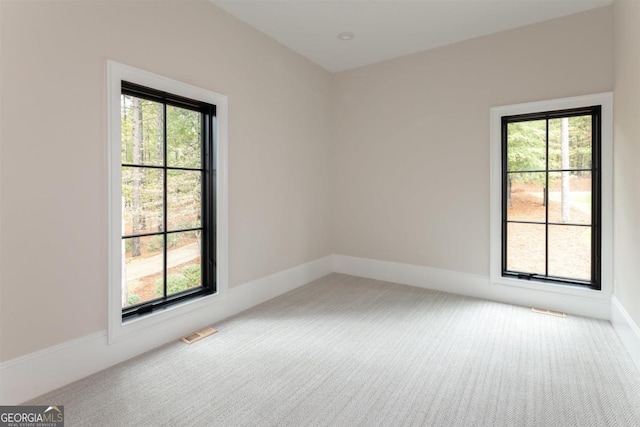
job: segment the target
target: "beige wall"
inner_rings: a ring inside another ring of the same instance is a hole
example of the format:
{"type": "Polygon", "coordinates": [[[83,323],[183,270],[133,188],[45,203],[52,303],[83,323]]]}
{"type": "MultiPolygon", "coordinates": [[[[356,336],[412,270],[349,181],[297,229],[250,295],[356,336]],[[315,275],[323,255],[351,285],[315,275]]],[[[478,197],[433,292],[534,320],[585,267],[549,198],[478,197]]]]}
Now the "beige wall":
{"type": "Polygon", "coordinates": [[[0,336],[0,360],[7,360],[107,328],[107,281],[106,59],[111,59],[228,95],[229,101],[230,286],[238,285],[330,254],[328,162],[328,121],[331,74],[204,1],[120,2],[109,1],[1,2],[1,75],[2,98],[0,102],[2,157],[0,166],[2,201],[0,336]]]}
{"type": "Polygon", "coordinates": [[[614,20],[615,24],[614,39],[614,136],[615,143],[614,160],[614,210],[615,214],[614,231],[614,270],[617,283],[614,291],[617,297],[633,319],[636,325],[640,325],[640,46],[640,2],[616,0],[614,4],[614,20]]]}
{"type": "MultiPolygon", "coordinates": [[[[123,2],[0,2],[1,165],[0,360],[5,360],[106,329],[106,143],[105,60],[111,59],[218,92],[229,96],[230,283],[231,287],[334,253],[394,261],[488,275],[489,221],[489,109],[493,106],[606,91],[613,89],[611,8],[604,8],[333,75],[203,1],[123,2]]],[[[617,244],[637,254],[639,203],[631,197],[635,174],[630,162],[624,175],[628,182],[624,207],[628,226],[636,234],[617,244]]],[[[621,277],[620,295],[627,307],[639,298],[631,286],[635,261],[617,267],[630,278],[621,277]]],[[[625,55],[636,52],[628,34],[625,55]]],[[[628,156],[635,149],[627,142],[628,156]]]]}
{"type": "Polygon", "coordinates": [[[335,253],[339,254],[406,263],[485,275],[489,275],[489,107],[608,91],[612,90],[612,8],[607,7],[481,38],[337,74],[334,83],[334,106],[333,189],[335,253]]]}

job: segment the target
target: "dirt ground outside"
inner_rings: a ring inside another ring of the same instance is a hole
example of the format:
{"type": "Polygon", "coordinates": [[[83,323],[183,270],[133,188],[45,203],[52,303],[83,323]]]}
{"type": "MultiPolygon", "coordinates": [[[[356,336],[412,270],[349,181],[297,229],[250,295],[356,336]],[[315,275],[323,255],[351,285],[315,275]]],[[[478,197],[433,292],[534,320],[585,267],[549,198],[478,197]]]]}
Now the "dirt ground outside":
{"type": "MultiPolygon", "coordinates": [[[[591,223],[591,182],[589,178],[572,177],[571,184],[569,219],[565,225],[550,225],[548,230],[549,248],[548,258],[550,275],[589,280],[591,276],[591,228],[587,226],[591,223]]],[[[512,223],[508,225],[507,258],[507,268],[514,271],[545,274],[545,225],[512,223]]],[[[544,221],[546,214],[546,208],[544,204],[544,190],[541,185],[520,183],[512,183],[511,206],[506,213],[509,220],[544,221]]],[[[562,223],[560,188],[559,183],[549,188],[549,222],[562,223]]]]}
{"type": "MultiPolygon", "coordinates": [[[[127,281],[128,299],[132,302],[128,306],[153,300],[161,296],[157,293],[158,282],[162,277],[163,262],[162,251],[154,246],[150,245],[148,241],[142,240],[140,256],[127,259],[125,274],[127,281]]],[[[167,262],[169,267],[167,271],[167,276],[181,274],[186,266],[200,264],[200,246],[196,238],[188,238],[181,240],[167,252],[167,262]]]]}
{"type": "MultiPolygon", "coordinates": [[[[571,184],[570,225],[550,225],[548,234],[549,242],[549,275],[589,280],[591,272],[591,229],[585,225],[591,224],[591,181],[587,178],[572,177],[571,184]]],[[[545,274],[545,225],[512,223],[508,225],[507,258],[507,268],[512,271],[545,274]]],[[[157,283],[162,276],[162,268],[161,251],[143,237],[140,256],[127,260],[128,297],[135,296],[129,305],[145,302],[158,298],[157,283]]],[[[544,190],[541,185],[526,183],[513,183],[511,189],[511,205],[507,213],[508,219],[524,221],[545,221],[546,209],[544,202],[544,190]]],[[[169,264],[168,275],[181,273],[186,266],[200,263],[199,250],[196,238],[182,240],[168,252],[174,261],[169,264]]],[[[549,197],[549,221],[561,223],[561,205],[559,184],[550,186],[549,197]]]]}

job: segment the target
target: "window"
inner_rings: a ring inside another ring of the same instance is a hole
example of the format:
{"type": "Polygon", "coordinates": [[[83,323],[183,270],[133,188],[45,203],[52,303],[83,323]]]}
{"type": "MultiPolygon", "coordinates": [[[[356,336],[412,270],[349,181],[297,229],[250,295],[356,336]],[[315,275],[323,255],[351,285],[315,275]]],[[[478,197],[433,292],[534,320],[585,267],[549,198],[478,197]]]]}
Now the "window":
{"type": "Polygon", "coordinates": [[[543,291],[539,298],[546,298],[554,293],[600,299],[606,299],[612,292],[612,94],[599,94],[491,108],[491,188],[490,267],[491,283],[543,291]]]}
{"type": "Polygon", "coordinates": [[[210,309],[223,301],[228,282],[227,110],[227,96],[112,61],[107,61],[108,185],[108,337],[110,343],[143,331],[159,335],[201,327],[210,309]],[[159,326],[156,333],[148,328],[159,326]]]}
{"type": "Polygon", "coordinates": [[[121,102],[122,198],[122,253],[123,258],[122,291],[123,317],[146,313],[160,307],[186,299],[213,293],[216,289],[215,258],[215,105],[181,97],[132,83],[123,81],[121,102]]]}
{"type": "Polygon", "coordinates": [[[586,286],[600,290],[600,265],[601,241],[600,172],[601,106],[526,114],[502,117],[502,276],[529,280],[534,279],[559,283],[586,286]]]}

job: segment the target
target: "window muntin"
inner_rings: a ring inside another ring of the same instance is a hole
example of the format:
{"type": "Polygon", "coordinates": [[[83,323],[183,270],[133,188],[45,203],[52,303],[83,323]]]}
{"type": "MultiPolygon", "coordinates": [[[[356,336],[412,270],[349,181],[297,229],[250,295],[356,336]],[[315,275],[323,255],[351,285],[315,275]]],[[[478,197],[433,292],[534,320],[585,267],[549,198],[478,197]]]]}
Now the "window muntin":
{"type": "Polygon", "coordinates": [[[600,204],[600,185],[601,107],[591,107],[502,117],[502,252],[501,269],[503,277],[576,285],[597,289],[601,287],[600,253],[601,249],[600,204]]]}
{"type": "Polygon", "coordinates": [[[216,291],[215,232],[216,205],[215,164],[215,106],[123,81],[121,100],[121,184],[123,208],[122,253],[122,318],[149,312],[160,307],[216,291]]]}

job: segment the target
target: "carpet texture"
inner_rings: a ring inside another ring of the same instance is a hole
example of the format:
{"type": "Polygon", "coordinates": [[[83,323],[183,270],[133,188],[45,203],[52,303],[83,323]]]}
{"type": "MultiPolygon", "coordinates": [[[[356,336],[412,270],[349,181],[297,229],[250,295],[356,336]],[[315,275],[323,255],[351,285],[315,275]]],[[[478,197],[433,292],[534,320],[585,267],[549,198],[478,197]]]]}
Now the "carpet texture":
{"type": "Polygon", "coordinates": [[[30,404],[65,404],[66,426],[564,426],[640,426],[640,375],[608,322],[573,316],[562,318],[533,313],[526,308],[338,274],[332,274],[215,325],[219,332],[193,345],[172,343],[35,399],[30,404]]]}

